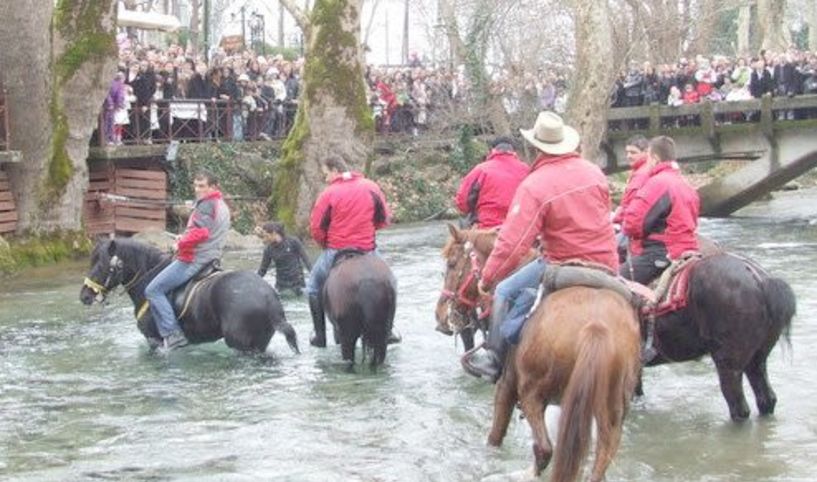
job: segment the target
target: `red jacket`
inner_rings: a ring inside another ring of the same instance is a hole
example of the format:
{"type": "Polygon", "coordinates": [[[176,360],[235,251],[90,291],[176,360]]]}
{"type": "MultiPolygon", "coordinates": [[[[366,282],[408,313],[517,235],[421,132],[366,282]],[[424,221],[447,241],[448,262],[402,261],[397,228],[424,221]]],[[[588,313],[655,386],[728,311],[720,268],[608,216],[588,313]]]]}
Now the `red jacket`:
{"type": "Polygon", "coordinates": [[[627,206],[631,201],[637,192],[643,185],[649,177],[650,168],[647,165],[647,154],[641,154],[635,160],[631,166],[631,171],[618,208],[613,219],[614,223],[619,224],[623,222],[623,214],[627,206]]]}
{"type": "Polygon", "coordinates": [[[382,191],[378,185],[357,172],[346,172],[335,177],[317,199],[310,216],[310,229],[313,239],[324,248],[338,249],[355,248],[368,251],[375,249],[375,231],[388,225],[391,214],[382,191]]]}
{"type": "Polygon", "coordinates": [[[675,162],[661,162],[649,171],[649,177],[629,204],[623,215],[623,231],[631,240],[630,248],[632,253],[637,255],[642,253],[645,245],[658,244],[666,247],[669,259],[678,259],[683,252],[698,250],[698,244],[696,232],[699,214],[699,197],[697,192],[684,178],[675,162]]]}
{"type": "Polygon", "coordinates": [[[485,161],[479,164],[470,171],[462,181],[456,195],[455,200],[458,210],[463,214],[468,214],[472,208],[470,201],[474,192],[476,193],[476,215],[479,228],[489,228],[501,225],[504,220],[516,189],[530,171],[529,166],[521,161],[515,153],[492,150],[485,161]]]}
{"type": "Polygon", "coordinates": [[[500,231],[494,248],[482,271],[482,281],[486,288],[490,288],[514,269],[531,247],[536,237],[541,236],[545,260],[556,262],[579,260],[602,265],[614,270],[618,268],[615,237],[610,215],[610,198],[607,180],[599,167],[581,158],[575,152],[561,156],[541,155],[534,164],[532,171],[522,182],[515,195],[507,218],[500,231]]]}

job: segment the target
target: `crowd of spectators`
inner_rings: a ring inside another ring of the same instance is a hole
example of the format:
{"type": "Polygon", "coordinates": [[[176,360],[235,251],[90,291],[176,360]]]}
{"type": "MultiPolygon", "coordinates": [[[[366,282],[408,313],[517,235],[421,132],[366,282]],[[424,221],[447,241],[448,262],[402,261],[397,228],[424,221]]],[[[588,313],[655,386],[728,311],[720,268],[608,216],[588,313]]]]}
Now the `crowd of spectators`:
{"type": "Polygon", "coordinates": [[[648,61],[639,66],[636,62],[631,63],[627,72],[622,72],[617,80],[612,102],[613,107],[628,107],[646,105],[654,103],[676,106],[700,102],[704,100],[717,101],[747,100],[769,94],[775,96],[789,96],[817,93],[817,54],[792,50],[783,54],[764,52],[753,58],[739,57],[732,59],[721,56],[707,58],[700,56],[690,60],[683,58],[676,64],[663,64],[653,67],[648,61]]]}
{"type": "MultiPolygon", "coordinates": [[[[120,44],[120,66],[104,104],[102,120],[105,141],[111,145],[126,142],[150,142],[158,138],[190,139],[221,138],[237,140],[279,138],[285,136],[294,119],[298,101],[303,58],[287,61],[280,55],[266,57],[247,50],[232,55],[220,50],[207,63],[176,44],[162,50],[148,46],[143,47],[127,42],[120,44]]],[[[817,93],[817,54],[792,50],[783,54],[765,52],[754,58],[699,57],[670,64],[633,63],[617,79],[611,101],[612,107],[629,107],[654,104],[677,106],[705,101],[733,101],[759,98],[765,95],[786,96],[817,93]]],[[[366,66],[366,93],[377,131],[381,133],[403,132],[419,135],[433,122],[458,124],[474,105],[464,67],[452,69],[430,67],[413,53],[407,65],[391,67],[366,66]]],[[[488,74],[490,94],[498,97],[509,118],[523,124],[542,110],[564,111],[567,100],[567,66],[548,64],[534,72],[519,68],[497,68],[488,74]]],[[[784,111],[776,114],[787,119],[816,113],[810,111],[784,111]]],[[[750,120],[752,113],[738,120],[750,120]]]]}
{"type": "Polygon", "coordinates": [[[111,85],[103,106],[102,121],[105,142],[112,145],[127,142],[151,142],[157,139],[198,139],[210,137],[239,140],[283,137],[292,123],[298,100],[303,59],[288,61],[281,54],[267,58],[248,51],[235,54],[218,51],[208,63],[175,44],[163,49],[147,46],[143,47],[127,42],[120,46],[119,69],[111,85]]]}

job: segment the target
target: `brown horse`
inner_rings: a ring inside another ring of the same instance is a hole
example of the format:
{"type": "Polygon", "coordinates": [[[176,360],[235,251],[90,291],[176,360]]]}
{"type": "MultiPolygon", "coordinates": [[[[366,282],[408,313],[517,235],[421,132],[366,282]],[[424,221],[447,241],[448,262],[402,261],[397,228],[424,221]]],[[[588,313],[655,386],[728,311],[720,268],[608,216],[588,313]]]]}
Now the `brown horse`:
{"type": "Polygon", "coordinates": [[[385,361],[387,341],[392,329],[396,306],[396,281],[388,265],[376,254],[366,254],[353,250],[346,250],[338,253],[323,290],[323,304],[327,316],[333,324],[336,341],[341,343],[342,359],[354,365],[355,357],[355,349],[358,338],[362,339],[364,359],[368,350],[372,351],[371,367],[375,368],[385,361]]]}
{"type": "MultiPolygon", "coordinates": [[[[460,334],[466,352],[474,347],[474,335],[478,328],[484,333],[488,328],[488,315],[490,315],[490,300],[481,299],[477,290],[481,270],[492,250],[498,234],[498,230],[462,230],[449,223],[450,236],[442,252],[446,265],[443,287],[435,309],[435,317],[438,325],[437,330],[447,334],[452,334],[452,328],[460,334]]],[[[536,257],[537,253],[532,249],[518,266],[523,266],[536,257]]]]}
{"type": "Polygon", "coordinates": [[[592,422],[596,421],[598,437],[594,464],[590,481],[601,481],[619,446],[624,418],[640,372],[640,339],[638,322],[633,307],[621,295],[609,290],[584,287],[571,287],[551,293],[527,321],[519,345],[510,352],[506,367],[496,387],[493,424],[488,440],[490,445],[499,446],[505,436],[514,407],[518,401],[532,431],[535,475],[539,475],[547,466],[553,454],[553,448],[547,434],[544,412],[548,403],[559,403],[562,409],[554,465],[551,481],[561,482],[576,480],[590,445],[592,422]]]}

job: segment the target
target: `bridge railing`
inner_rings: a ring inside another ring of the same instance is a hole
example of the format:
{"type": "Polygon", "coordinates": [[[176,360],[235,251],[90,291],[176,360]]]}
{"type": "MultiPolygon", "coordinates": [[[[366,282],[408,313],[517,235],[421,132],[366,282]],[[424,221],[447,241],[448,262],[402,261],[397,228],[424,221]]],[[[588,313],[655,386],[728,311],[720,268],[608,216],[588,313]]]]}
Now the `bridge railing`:
{"type": "Polygon", "coordinates": [[[9,150],[9,145],[8,112],[6,97],[6,91],[0,85],[0,151],[5,151],[9,150]]]}
{"type": "Polygon", "coordinates": [[[126,124],[116,124],[116,114],[112,111],[104,111],[99,115],[98,126],[92,145],[105,146],[115,145],[162,144],[177,141],[207,142],[220,141],[253,140],[285,138],[294,119],[297,104],[276,104],[267,109],[250,110],[240,102],[225,100],[174,99],[153,101],[146,105],[134,103],[129,111],[126,124]]]}
{"type": "Polygon", "coordinates": [[[646,131],[652,134],[669,131],[688,129],[702,130],[705,135],[714,135],[715,130],[724,125],[752,123],[760,125],[764,133],[772,134],[773,124],[778,121],[817,119],[817,95],[802,95],[793,97],[777,97],[765,96],[761,98],[737,101],[702,102],[695,104],[688,104],[675,107],[665,105],[653,104],[646,106],[618,108],[610,109],[608,115],[609,131],[611,135],[636,131],[646,131]]]}

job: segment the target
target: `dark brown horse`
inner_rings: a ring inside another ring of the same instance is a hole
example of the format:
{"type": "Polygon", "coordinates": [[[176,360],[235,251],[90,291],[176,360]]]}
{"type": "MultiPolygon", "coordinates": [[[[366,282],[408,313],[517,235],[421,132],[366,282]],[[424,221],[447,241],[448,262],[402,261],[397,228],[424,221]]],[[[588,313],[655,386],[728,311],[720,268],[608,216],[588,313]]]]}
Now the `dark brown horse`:
{"type": "Polygon", "coordinates": [[[738,421],[746,419],[751,414],[744,395],[742,381],[745,373],[754,392],[757,407],[761,415],[773,414],[777,398],[769,383],[765,360],[782,335],[788,342],[791,322],[796,310],[796,301],[793,291],[785,281],[771,276],[754,262],[738,256],[722,252],[705,258],[691,268],[687,307],[660,317],[655,320],[655,344],[658,354],[647,366],[698,359],[709,354],[715,363],[722,393],[727,402],[732,420],[738,421]]]}
{"type": "Polygon", "coordinates": [[[340,251],[324,286],[323,297],[323,305],[327,316],[332,323],[335,331],[335,340],[341,344],[343,360],[354,363],[355,359],[355,348],[359,337],[362,341],[365,359],[367,349],[372,351],[371,367],[376,367],[385,361],[387,341],[392,329],[396,306],[396,283],[391,271],[387,264],[377,255],[340,251]]]}
{"type": "MultiPolygon", "coordinates": [[[[490,300],[481,299],[477,290],[477,286],[482,268],[493,247],[498,234],[498,230],[462,230],[449,223],[450,236],[442,252],[446,265],[443,287],[435,309],[435,316],[437,323],[437,330],[447,334],[458,332],[467,351],[474,347],[474,335],[477,330],[487,331],[490,312],[490,300]]],[[[538,254],[532,250],[518,265],[523,266],[533,259],[538,254]]]]}
{"type": "Polygon", "coordinates": [[[633,307],[621,295],[609,290],[581,287],[570,287],[550,294],[531,316],[523,330],[520,344],[512,350],[495,392],[493,426],[488,439],[489,444],[499,446],[504,438],[514,407],[518,402],[532,430],[536,476],[548,465],[554,450],[547,434],[544,412],[549,403],[560,403],[562,411],[551,482],[576,481],[590,444],[592,423],[595,418],[598,436],[591,481],[601,481],[619,446],[624,418],[637,381],[640,368],[639,350],[640,342],[638,322],[633,307]]]}

